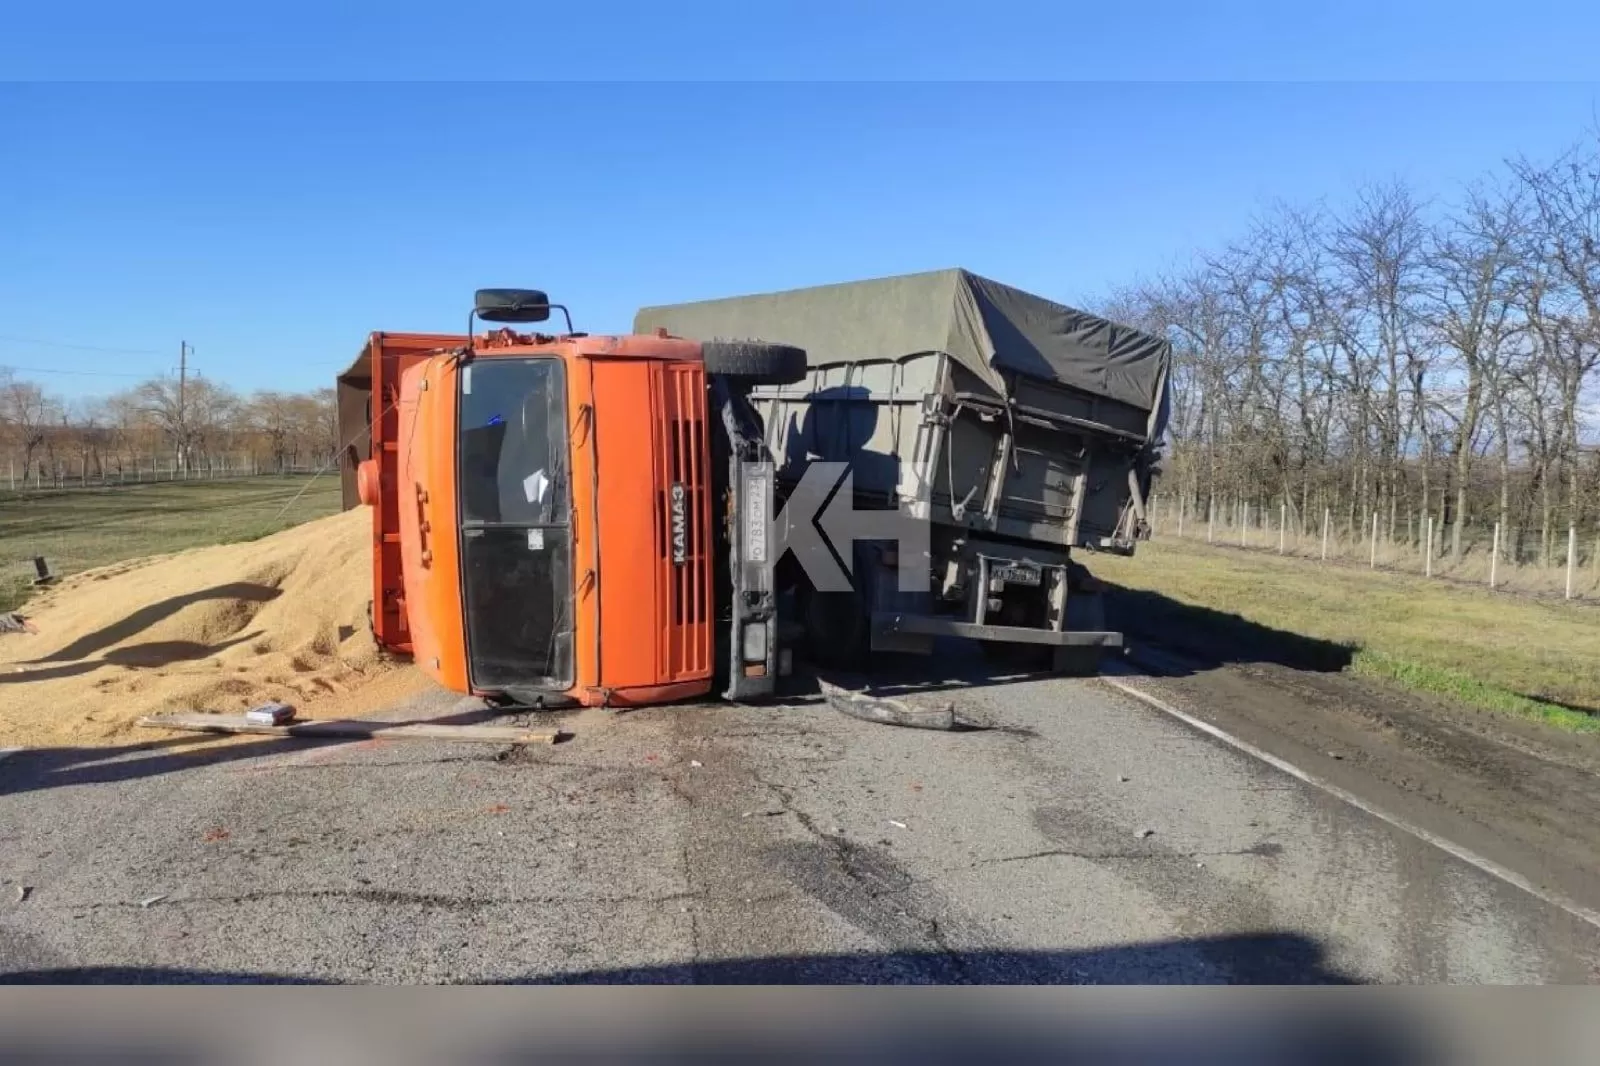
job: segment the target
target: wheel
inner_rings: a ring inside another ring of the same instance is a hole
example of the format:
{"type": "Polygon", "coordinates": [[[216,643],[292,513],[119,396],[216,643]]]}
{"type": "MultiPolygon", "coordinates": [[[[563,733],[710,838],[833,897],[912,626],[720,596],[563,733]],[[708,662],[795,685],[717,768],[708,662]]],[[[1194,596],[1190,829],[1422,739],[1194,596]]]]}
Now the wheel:
{"type": "Polygon", "coordinates": [[[805,350],[794,346],[756,341],[707,341],[702,344],[703,362],[708,373],[749,385],[787,385],[805,379],[808,365],[805,350]]]}

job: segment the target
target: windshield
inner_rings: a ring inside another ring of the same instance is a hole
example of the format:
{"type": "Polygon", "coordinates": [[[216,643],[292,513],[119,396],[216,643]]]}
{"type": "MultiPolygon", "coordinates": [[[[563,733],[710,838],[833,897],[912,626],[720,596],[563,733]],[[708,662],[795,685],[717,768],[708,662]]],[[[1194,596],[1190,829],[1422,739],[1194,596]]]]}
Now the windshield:
{"type": "Polygon", "coordinates": [[[568,462],[563,364],[557,359],[479,358],[461,370],[459,404],[459,479],[464,594],[470,678],[483,689],[562,688],[571,682],[572,589],[570,580],[568,462]]]}
{"type": "Polygon", "coordinates": [[[566,522],[567,496],[565,484],[566,449],[562,363],[552,359],[490,359],[473,362],[461,370],[460,459],[463,522],[547,525],[566,522]]]}

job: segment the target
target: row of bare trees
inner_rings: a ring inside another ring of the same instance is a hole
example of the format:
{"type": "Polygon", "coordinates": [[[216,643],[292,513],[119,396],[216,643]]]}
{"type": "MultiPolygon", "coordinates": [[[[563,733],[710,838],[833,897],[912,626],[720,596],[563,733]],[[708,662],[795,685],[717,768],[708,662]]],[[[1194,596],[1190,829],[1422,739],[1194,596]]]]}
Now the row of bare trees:
{"type": "Polygon", "coordinates": [[[104,398],[68,401],[51,394],[44,387],[0,368],[0,475],[21,487],[53,484],[134,480],[155,469],[177,476],[215,475],[219,470],[273,472],[320,466],[336,453],[339,443],[334,391],[328,388],[307,393],[259,392],[244,397],[209,378],[190,378],[181,388],[175,379],[156,378],[104,398]]]}
{"type": "Polygon", "coordinates": [[[1121,291],[1105,310],[1171,336],[1175,346],[1170,444],[1160,491],[1185,500],[1192,513],[1247,502],[1313,530],[1330,509],[1348,531],[1362,528],[1375,513],[1389,540],[1402,539],[1430,514],[1447,534],[1443,549],[1460,558],[1464,529],[1500,527],[1537,537],[1537,555],[1547,561],[1565,542],[1567,528],[1600,523],[1600,174],[1600,136],[1550,163],[1515,162],[1448,203],[1429,203],[1401,182],[1365,187],[1340,208],[1277,206],[1236,242],[1198,260],[1192,268],[1121,291]]]}

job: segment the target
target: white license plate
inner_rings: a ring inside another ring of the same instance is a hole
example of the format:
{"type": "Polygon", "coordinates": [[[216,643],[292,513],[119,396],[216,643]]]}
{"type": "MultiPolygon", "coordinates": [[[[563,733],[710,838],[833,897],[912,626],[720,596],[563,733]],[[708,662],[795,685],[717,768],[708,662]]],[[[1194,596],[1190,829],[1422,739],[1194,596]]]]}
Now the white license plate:
{"type": "Polygon", "coordinates": [[[996,568],[993,572],[993,576],[1008,584],[1035,586],[1040,585],[1042,580],[1041,571],[1032,567],[1018,566],[1004,566],[996,568]]]}
{"type": "Polygon", "coordinates": [[[746,561],[757,564],[764,564],[767,560],[767,537],[768,527],[767,508],[769,484],[765,477],[747,476],[745,482],[745,499],[744,532],[746,561]]]}

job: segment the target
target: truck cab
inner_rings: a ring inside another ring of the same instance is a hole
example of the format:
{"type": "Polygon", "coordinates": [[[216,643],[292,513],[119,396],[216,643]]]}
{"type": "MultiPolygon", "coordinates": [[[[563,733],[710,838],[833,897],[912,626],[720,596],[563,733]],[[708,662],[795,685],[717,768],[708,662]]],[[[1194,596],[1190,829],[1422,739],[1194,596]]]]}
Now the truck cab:
{"type": "Polygon", "coordinates": [[[556,335],[515,329],[567,311],[533,290],[481,290],[464,335],[373,333],[340,384],[341,421],[356,426],[346,472],[346,501],[371,507],[373,546],[372,628],[381,647],[413,658],[435,681],[450,689],[538,706],[651,704],[702,696],[716,689],[736,700],[768,694],[778,671],[771,561],[746,559],[735,530],[743,512],[770,514],[771,480],[759,477],[767,456],[746,393],[753,384],[803,377],[805,353],[775,345],[718,345],[660,335],[592,336],[571,330],[556,335]],[[475,335],[472,318],[500,325],[475,335]]]}

